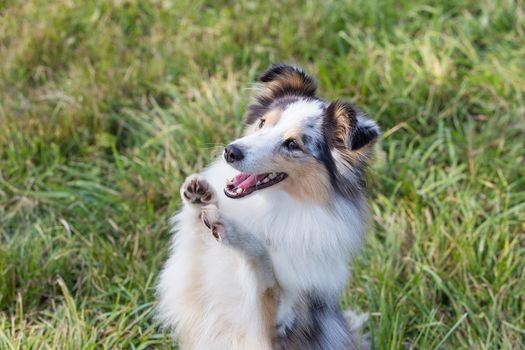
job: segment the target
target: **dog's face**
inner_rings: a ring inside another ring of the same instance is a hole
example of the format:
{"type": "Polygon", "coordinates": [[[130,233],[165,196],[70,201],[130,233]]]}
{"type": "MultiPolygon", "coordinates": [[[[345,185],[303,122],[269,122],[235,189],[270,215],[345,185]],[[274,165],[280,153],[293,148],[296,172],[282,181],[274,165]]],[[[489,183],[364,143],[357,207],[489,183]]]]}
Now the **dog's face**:
{"type": "Polygon", "coordinates": [[[287,65],[274,65],[259,78],[264,87],[260,95],[256,97],[256,102],[249,107],[246,119],[248,125],[245,136],[233,142],[225,148],[224,157],[227,162],[241,173],[229,181],[224,191],[229,198],[240,198],[262,189],[279,184],[281,189],[300,200],[318,202],[326,202],[334,192],[347,196],[359,190],[363,182],[363,171],[371,154],[373,144],[379,134],[378,126],[348,103],[340,102],[327,103],[315,96],[316,85],[313,79],[304,73],[301,69],[287,65]]]}

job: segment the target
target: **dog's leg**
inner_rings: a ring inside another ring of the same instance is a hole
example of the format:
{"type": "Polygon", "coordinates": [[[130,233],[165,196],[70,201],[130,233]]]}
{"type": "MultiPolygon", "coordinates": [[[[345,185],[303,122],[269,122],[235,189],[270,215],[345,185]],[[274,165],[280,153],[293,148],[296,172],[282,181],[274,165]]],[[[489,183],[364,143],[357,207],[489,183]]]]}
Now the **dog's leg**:
{"type": "Polygon", "coordinates": [[[215,239],[232,248],[242,253],[247,260],[253,264],[258,279],[260,291],[264,292],[269,289],[273,289],[276,297],[278,296],[277,307],[276,332],[278,336],[285,336],[294,330],[296,326],[297,315],[294,307],[298,301],[296,295],[281,290],[277,283],[274,273],[273,266],[270,255],[264,243],[254,235],[240,228],[232,222],[222,217],[216,204],[209,204],[201,208],[202,212],[201,218],[204,223],[211,231],[215,239]]]}
{"type": "Polygon", "coordinates": [[[262,293],[269,289],[273,289],[276,285],[272,262],[268,250],[262,241],[252,234],[240,228],[232,222],[221,217],[219,210],[216,204],[210,204],[202,207],[202,221],[211,231],[215,239],[224,244],[242,253],[248,261],[252,263],[258,278],[259,286],[262,293]]]}
{"type": "Polygon", "coordinates": [[[260,286],[263,291],[275,287],[275,279],[270,256],[263,242],[252,234],[241,230],[232,223],[223,219],[219,213],[217,195],[205,178],[199,175],[194,174],[187,177],[181,188],[181,197],[188,208],[199,209],[196,213],[200,216],[205,225],[210,228],[214,237],[226,245],[241,252],[248,261],[252,262],[259,279],[260,286]]]}

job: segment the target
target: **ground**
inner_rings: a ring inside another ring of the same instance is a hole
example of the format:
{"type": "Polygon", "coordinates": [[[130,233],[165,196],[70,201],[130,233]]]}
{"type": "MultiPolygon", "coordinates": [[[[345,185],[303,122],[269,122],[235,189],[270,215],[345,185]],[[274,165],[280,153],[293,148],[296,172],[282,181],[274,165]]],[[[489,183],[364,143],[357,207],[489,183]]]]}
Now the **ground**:
{"type": "Polygon", "coordinates": [[[185,176],[203,168],[221,146],[241,133],[243,115],[256,76],[272,62],[293,62],[301,65],[318,78],[322,97],[329,99],[342,98],[356,103],[382,126],[383,136],[368,180],[373,221],[366,247],[356,261],[352,279],[341,301],[343,305],[371,313],[370,326],[379,349],[523,349],[525,345],[525,9],[522,1],[362,1],[139,1],[7,0],[0,2],[0,349],[170,349],[169,337],[158,327],[152,315],[156,279],[166,255],[169,237],[168,218],[181,206],[177,191],[185,176]]]}

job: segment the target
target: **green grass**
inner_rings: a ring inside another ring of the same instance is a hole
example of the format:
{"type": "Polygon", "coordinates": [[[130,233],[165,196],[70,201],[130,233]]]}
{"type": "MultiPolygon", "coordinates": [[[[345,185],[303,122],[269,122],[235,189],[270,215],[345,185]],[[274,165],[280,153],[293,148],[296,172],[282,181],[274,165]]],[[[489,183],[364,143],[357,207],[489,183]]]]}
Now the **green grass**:
{"type": "Polygon", "coordinates": [[[152,318],[155,280],[167,253],[168,217],[179,208],[178,188],[185,176],[202,168],[213,156],[215,148],[240,134],[253,80],[270,62],[298,62],[318,78],[323,98],[349,98],[379,122],[385,132],[369,177],[374,224],[366,247],[356,263],[354,276],[341,303],[371,313],[370,327],[380,349],[520,349],[525,347],[525,11],[521,1],[307,1],[149,1],[4,1],[0,2],[0,349],[120,349],[169,348],[171,343],[152,318]]]}

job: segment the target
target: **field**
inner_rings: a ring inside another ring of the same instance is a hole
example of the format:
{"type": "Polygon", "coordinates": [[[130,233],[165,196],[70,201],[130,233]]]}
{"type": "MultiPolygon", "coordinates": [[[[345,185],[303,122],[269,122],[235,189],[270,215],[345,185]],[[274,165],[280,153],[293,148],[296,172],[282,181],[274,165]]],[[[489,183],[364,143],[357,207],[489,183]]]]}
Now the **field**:
{"type": "Polygon", "coordinates": [[[155,281],[166,254],[169,237],[167,220],[179,207],[178,189],[184,177],[203,168],[221,146],[241,133],[243,116],[256,76],[272,62],[291,62],[301,65],[318,78],[321,95],[327,99],[344,98],[357,104],[380,124],[384,133],[368,177],[374,222],[363,254],[355,261],[354,277],[340,302],[357,310],[371,312],[369,325],[379,349],[525,349],[525,7],[522,1],[395,1],[391,0],[323,1],[146,1],[0,0],[0,349],[169,349],[170,341],[153,319],[155,281]]]}

